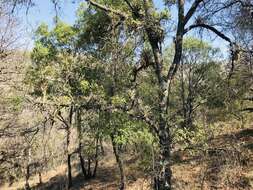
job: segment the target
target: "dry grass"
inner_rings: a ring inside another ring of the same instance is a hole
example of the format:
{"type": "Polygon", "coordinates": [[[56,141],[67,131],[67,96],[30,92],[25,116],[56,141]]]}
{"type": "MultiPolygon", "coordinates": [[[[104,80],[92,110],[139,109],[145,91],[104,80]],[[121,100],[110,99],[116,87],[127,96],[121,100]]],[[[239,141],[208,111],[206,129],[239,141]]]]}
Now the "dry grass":
{"type": "MultiPolygon", "coordinates": [[[[253,128],[249,129],[239,130],[218,136],[209,142],[209,147],[208,151],[200,153],[196,156],[193,156],[187,152],[182,152],[183,156],[180,160],[176,160],[172,168],[173,172],[174,189],[179,190],[214,190],[218,189],[223,190],[248,190],[253,189],[253,128]]],[[[106,151],[109,152],[100,163],[98,173],[96,178],[88,181],[85,181],[81,175],[79,175],[77,170],[73,171],[74,177],[74,184],[73,190],[116,190],[118,186],[119,176],[118,168],[109,144],[106,151]]],[[[66,181],[65,172],[66,174],[66,166],[61,166],[42,175],[43,185],[38,185],[38,176],[35,176],[30,179],[30,183],[33,189],[44,189],[57,190],[64,189],[66,181]]],[[[151,186],[151,180],[140,171],[135,171],[136,160],[132,158],[125,158],[125,168],[127,176],[127,190],[149,190],[151,186]]],[[[9,187],[7,185],[0,187],[1,190],[15,190],[24,187],[24,180],[9,187]]]]}
{"type": "MultiPolygon", "coordinates": [[[[66,166],[60,166],[52,170],[51,170],[47,172],[42,174],[42,182],[45,183],[49,182],[51,180],[56,176],[60,175],[64,175],[66,170],[66,166]]],[[[10,186],[8,184],[4,184],[6,185],[0,187],[1,190],[13,190],[22,189],[24,187],[25,181],[24,179],[19,180],[21,181],[15,182],[10,186]]],[[[38,185],[39,183],[39,177],[37,176],[32,176],[29,180],[30,185],[33,187],[38,185]]]]}

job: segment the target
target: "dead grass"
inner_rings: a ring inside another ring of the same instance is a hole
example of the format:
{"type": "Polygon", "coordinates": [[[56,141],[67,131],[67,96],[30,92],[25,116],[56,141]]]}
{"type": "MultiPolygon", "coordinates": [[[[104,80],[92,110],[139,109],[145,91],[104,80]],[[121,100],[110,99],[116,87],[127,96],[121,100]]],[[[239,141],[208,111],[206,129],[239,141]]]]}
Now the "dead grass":
{"type": "MultiPolygon", "coordinates": [[[[248,190],[253,189],[253,128],[247,128],[249,129],[239,130],[225,134],[219,135],[210,141],[208,151],[199,153],[199,155],[193,156],[187,152],[182,152],[183,156],[181,159],[177,159],[172,167],[173,175],[174,189],[179,190],[214,190],[218,189],[223,190],[248,190]]],[[[116,162],[110,149],[111,148],[108,144],[106,152],[109,152],[100,163],[97,176],[96,178],[85,182],[81,174],[80,176],[77,169],[73,172],[74,176],[74,185],[73,190],[116,190],[118,186],[119,174],[116,162]]],[[[35,176],[30,179],[30,185],[35,189],[61,190],[65,188],[66,179],[65,175],[66,171],[66,166],[61,166],[56,169],[43,174],[42,177],[43,184],[38,186],[38,176],[35,176]]],[[[143,172],[134,170],[136,163],[136,159],[130,157],[125,159],[125,167],[127,178],[127,190],[147,190],[151,189],[151,179],[146,176],[143,172]]],[[[12,190],[21,189],[24,185],[23,179],[22,181],[15,183],[10,187],[7,185],[0,187],[1,190],[12,190]]]]}
{"type": "MultiPolygon", "coordinates": [[[[43,183],[47,183],[51,181],[50,180],[54,179],[55,177],[60,175],[64,175],[66,170],[66,166],[60,166],[52,170],[51,170],[47,172],[42,174],[42,181],[43,183]]],[[[13,190],[22,189],[24,187],[25,181],[24,179],[19,180],[21,181],[15,182],[10,186],[8,184],[4,184],[4,185],[0,187],[1,190],[13,190]]],[[[37,186],[38,186],[39,182],[39,177],[37,176],[32,176],[29,181],[29,182],[32,187],[37,186]]]]}

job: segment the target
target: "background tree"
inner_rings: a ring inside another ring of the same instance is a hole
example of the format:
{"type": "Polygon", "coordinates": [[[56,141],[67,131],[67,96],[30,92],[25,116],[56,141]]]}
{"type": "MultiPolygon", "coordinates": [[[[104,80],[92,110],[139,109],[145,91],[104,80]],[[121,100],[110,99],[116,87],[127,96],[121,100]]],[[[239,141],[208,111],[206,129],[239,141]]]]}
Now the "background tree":
{"type": "MultiPolygon", "coordinates": [[[[54,106],[53,112],[51,111],[51,117],[55,120],[62,122],[62,127],[60,128],[66,130],[66,153],[68,169],[68,187],[72,187],[71,160],[71,156],[77,150],[71,150],[70,146],[71,136],[71,132],[76,124],[77,126],[78,133],[81,133],[80,128],[81,122],[78,115],[74,121],[74,116],[87,107],[89,107],[91,101],[102,95],[100,91],[99,87],[96,83],[97,77],[88,72],[94,71],[93,73],[98,72],[99,68],[94,64],[94,68],[88,67],[92,57],[89,58],[87,55],[79,54],[75,43],[76,29],[59,21],[53,30],[49,31],[46,25],[42,25],[38,28],[36,45],[33,51],[32,56],[33,64],[29,71],[28,80],[33,88],[33,94],[38,97],[37,102],[43,106],[48,105],[54,106]]],[[[82,161],[81,150],[79,152],[81,161],[82,161]]],[[[81,149],[82,145],[80,140],[79,149],[81,149]]]]}

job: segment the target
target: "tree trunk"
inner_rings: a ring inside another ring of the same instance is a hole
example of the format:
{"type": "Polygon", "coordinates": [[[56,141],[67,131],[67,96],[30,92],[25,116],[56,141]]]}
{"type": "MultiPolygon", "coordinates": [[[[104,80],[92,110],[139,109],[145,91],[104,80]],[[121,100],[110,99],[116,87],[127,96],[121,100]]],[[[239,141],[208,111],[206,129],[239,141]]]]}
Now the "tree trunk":
{"type": "Polygon", "coordinates": [[[68,174],[68,188],[69,190],[72,186],[72,181],[71,166],[71,156],[69,153],[67,156],[67,160],[68,174]]]}
{"type": "Polygon", "coordinates": [[[170,147],[171,137],[167,128],[166,130],[167,122],[167,117],[166,119],[167,114],[168,96],[169,90],[167,86],[169,84],[169,80],[168,82],[163,81],[162,72],[162,62],[163,62],[161,54],[161,49],[160,51],[157,41],[156,43],[152,42],[152,39],[150,39],[150,43],[152,47],[155,61],[156,65],[156,73],[158,81],[160,88],[160,92],[159,94],[160,98],[159,113],[160,111],[159,128],[158,127],[159,135],[159,139],[160,153],[158,163],[158,171],[157,175],[154,176],[154,189],[157,190],[171,190],[171,178],[172,174],[169,161],[170,161],[170,147]]]}
{"type": "Polygon", "coordinates": [[[82,136],[81,121],[81,112],[80,108],[76,107],[76,118],[75,116],[76,121],[78,136],[79,143],[78,148],[78,154],[80,162],[81,169],[84,177],[85,178],[89,177],[87,176],[87,172],[85,168],[85,165],[84,160],[82,154],[82,136]]]}
{"type": "Polygon", "coordinates": [[[188,84],[188,89],[187,106],[187,112],[186,125],[188,129],[193,130],[194,130],[193,127],[192,114],[193,116],[193,100],[194,102],[193,93],[193,87],[194,89],[193,82],[193,78],[192,80],[193,76],[191,75],[195,74],[192,72],[194,72],[191,65],[190,64],[189,72],[188,81],[189,79],[188,84]]]}
{"type": "Polygon", "coordinates": [[[170,156],[171,148],[171,142],[170,140],[171,138],[169,130],[167,129],[166,128],[165,122],[161,122],[163,123],[160,123],[159,132],[159,145],[160,150],[157,170],[157,174],[154,180],[154,189],[157,190],[171,190],[172,188],[171,183],[172,173],[170,165],[171,154],[170,156]]]}
{"type": "Polygon", "coordinates": [[[30,174],[30,170],[29,163],[26,167],[25,181],[25,190],[30,190],[29,180],[30,174]]]}
{"type": "Polygon", "coordinates": [[[187,105],[185,99],[186,99],[185,96],[185,89],[184,74],[184,66],[185,65],[181,64],[180,72],[181,88],[181,97],[182,103],[183,119],[184,119],[182,125],[183,128],[186,128],[187,124],[186,125],[187,121],[187,105]]]}
{"type": "Polygon", "coordinates": [[[96,141],[96,147],[95,160],[95,164],[92,177],[94,178],[96,175],[97,168],[98,164],[98,157],[99,143],[99,138],[97,138],[96,141]]]}
{"type": "Polygon", "coordinates": [[[26,165],[25,176],[25,190],[30,190],[29,180],[30,176],[30,169],[31,155],[31,150],[29,146],[25,151],[26,154],[28,158],[27,160],[28,160],[26,165]]]}
{"type": "Polygon", "coordinates": [[[100,147],[102,155],[103,155],[104,157],[105,153],[103,145],[103,140],[101,136],[99,139],[100,143],[100,147]]]}
{"type": "Polygon", "coordinates": [[[91,160],[92,159],[88,158],[88,178],[92,177],[91,176],[91,160]]]}
{"type": "Polygon", "coordinates": [[[38,174],[39,178],[39,184],[42,184],[42,177],[41,172],[40,170],[38,174]]]}
{"type": "MultiPolygon", "coordinates": [[[[160,102],[159,109],[160,115],[158,132],[160,151],[159,155],[157,176],[155,176],[155,183],[154,190],[171,190],[172,188],[171,177],[172,179],[172,173],[170,165],[171,155],[170,156],[171,150],[171,140],[172,138],[170,134],[167,118],[168,112],[169,98],[170,88],[171,82],[177,70],[181,60],[183,43],[184,27],[185,23],[184,18],[184,0],[178,0],[178,23],[176,36],[175,41],[175,52],[172,64],[168,72],[167,78],[166,82],[159,82],[160,89],[163,93],[160,94],[160,102]]],[[[157,46],[152,45],[152,41],[150,41],[154,54],[156,64],[162,65],[162,61],[162,55],[159,56],[161,60],[156,59],[157,55],[162,53],[157,50],[157,46]]],[[[161,75],[161,71],[157,74],[158,82],[160,77],[159,74],[161,75]]]]}
{"type": "Polygon", "coordinates": [[[69,190],[72,186],[72,180],[71,165],[71,154],[69,150],[70,138],[71,133],[70,129],[71,131],[72,122],[73,110],[73,106],[70,107],[69,118],[69,122],[67,126],[66,125],[67,139],[67,160],[68,176],[68,182],[67,187],[69,190]]]}
{"type": "Polygon", "coordinates": [[[118,151],[118,147],[114,140],[114,136],[112,135],[111,134],[111,138],[113,149],[113,150],[116,160],[117,163],[120,171],[120,179],[119,190],[124,190],[125,188],[125,179],[126,181],[125,177],[123,165],[123,163],[118,151]]]}
{"type": "Polygon", "coordinates": [[[84,161],[82,154],[81,146],[82,148],[81,143],[79,143],[79,151],[78,155],[79,153],[79,158],[82,171],[83,174],[86,179],[87,177],[87,172],[85,168],[84,161]]]}

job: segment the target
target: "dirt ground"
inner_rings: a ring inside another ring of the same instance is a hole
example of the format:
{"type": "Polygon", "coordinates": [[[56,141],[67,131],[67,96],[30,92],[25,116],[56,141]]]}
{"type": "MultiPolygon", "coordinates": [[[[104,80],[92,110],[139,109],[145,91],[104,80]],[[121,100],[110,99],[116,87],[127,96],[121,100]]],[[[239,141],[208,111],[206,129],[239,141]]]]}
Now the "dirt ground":
{"type": "MultiPolygon", "coordinates": [[[[249,128],[230,133],[221,135],[209,141],[207,152],[196,154],[194,156],[187,151],[178,152],[173,154],[174,159],[172,168],[173,172],[173,179],[174,189],[179,190],[253,190],[253,128],[249,128]]],[[[109,152],[100,163],[96,178],[88,181],[83,179],[82,175],[75,170],[73,173],[74,176],[73,181],[74,186],[71,190],[117,190],[119,178],[117,165],[112,152],[108,151],[109,152]]],[[[42,175],[42,184],[38,184],[39,180],[38,176],[32,176],[29,182],[33,189],[44,190],[58,190],[65,189],[66,179],[66,166],[61,166],[42,175]]],[[[146,190],[151,189],[151,179],[141,172],[132,170],[131,165],[135,164],[135,160],[125,160],[125,167],[127,178],[127,186],[126,190],[146,190]]],[[[11,186],[5,185],[0,188],[2,190],[13,190],[22,189],[24,186],[24,181],[18,181],[11,186]]]]}

